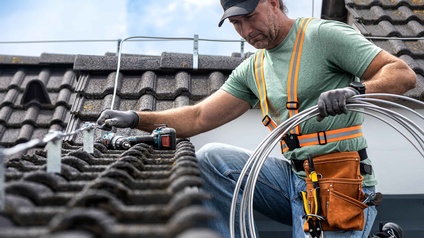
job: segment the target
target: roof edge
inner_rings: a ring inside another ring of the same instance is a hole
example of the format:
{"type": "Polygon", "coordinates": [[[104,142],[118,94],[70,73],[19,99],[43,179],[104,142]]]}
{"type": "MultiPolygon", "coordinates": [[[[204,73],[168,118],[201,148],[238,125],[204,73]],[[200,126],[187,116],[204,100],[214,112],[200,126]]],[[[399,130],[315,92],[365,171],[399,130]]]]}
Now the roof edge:
{"type": "MultiPolygon", "coordinates": [[[[120,70],[130,71],[170,69],[174,70],[185,69],[193,69],[193,54],[187,54],[163,52],[160,56],[135,56],[121,55],[120,70]]],[[[101,56],[77,55],[74,64],[74,70],[79,71],[89,71],[112,70],[117,70],[118,58],[119,57],[111,55],[101,56]]],[[[229,56],[198,55],[198,69],[212,70],[232,70],[240,64],[245,58],[229,56]]]]}

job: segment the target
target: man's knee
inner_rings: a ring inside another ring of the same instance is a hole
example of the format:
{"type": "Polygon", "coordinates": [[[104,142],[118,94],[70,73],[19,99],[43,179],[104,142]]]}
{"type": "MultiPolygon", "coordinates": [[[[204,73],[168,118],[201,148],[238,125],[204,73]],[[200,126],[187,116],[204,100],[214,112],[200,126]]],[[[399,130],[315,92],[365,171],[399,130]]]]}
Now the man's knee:
{"type": "Polygon", "coordinates": [[[236,146],[220,143],[209,143],[202,147],[196,154],[200,168],[209,170],[211,169],[220,171],[221,173],[225,173],[233,171],[241,171],[247,160],[251,154],[250,151],[236,146]]]}
{"type": "Polygon", "coordinates": [[[223,149],[224,145],[220,143],[208,143],[203,146],[197,151],[196,152],[196,156],[198,160],[200,166],[204,165],[205,164],[209,164],[213,163],[213,161],[216,155],[220,153],[218,152],[222,152],[222,147],[223,149]]]}

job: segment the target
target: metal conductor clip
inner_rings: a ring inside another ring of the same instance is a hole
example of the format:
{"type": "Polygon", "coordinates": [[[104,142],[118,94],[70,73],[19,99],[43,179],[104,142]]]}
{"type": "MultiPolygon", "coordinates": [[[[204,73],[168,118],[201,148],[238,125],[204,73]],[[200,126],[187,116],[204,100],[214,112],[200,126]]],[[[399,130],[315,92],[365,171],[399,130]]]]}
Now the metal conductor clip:
{"type": "Polygon", "coordinates": [[[94,151],[94,129],[92,128],[91,123],[86,122],[84,125],[85,128],[89,128],[88,129],[83,131],[83,145],[84,151],[86,151],[88,153],[93,153],[94,151]]]}

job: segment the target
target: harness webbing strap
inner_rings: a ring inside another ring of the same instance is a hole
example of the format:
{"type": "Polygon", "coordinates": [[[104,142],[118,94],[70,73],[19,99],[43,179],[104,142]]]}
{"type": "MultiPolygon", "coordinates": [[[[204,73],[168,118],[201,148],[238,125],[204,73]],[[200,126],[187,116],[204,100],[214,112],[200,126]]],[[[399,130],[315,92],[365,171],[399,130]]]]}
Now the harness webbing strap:
{"type": "MultiPolygon", "coordinates": [[[[288,75],[288,83],[287,90],[288,100],[286,104],[286,108],[288,109],[289,113],[289,118],[297,114],[298,112],[299,104],[297,94],[298,80],[300,65],[300,61],[303,48],[303,44],[305,36],[305,31],[308,25],[312,18],[305,19],[305,18],[301,20],[300,26],[298,30],[294,46],[291,57],[289,70],[288,75]]],[[[300,126],[296,126],[290,133],[293,134],[300,134],[300,126]]]]}
{"type": "Polygon", "coordinates": [[[267,94],[266,89],[263,64],[265,55],[265,50],[260,50],[255,56],[255,68],[254,70],[255,74],[255,78],[258,89],[261,109],[262,111],[262,117],[263,115],[262,123],[270,129],[271,131],[277,127],[276,123],[269,117],[268,112],[267,94]]]}
{"type": "MultiPolygon", "coordinates": [[[[295,42],[290,62],[288,78],[288,100],[286,104],[286,108],[289,109],[289,117],[291,117],[298,113],[297,85],[298,81],[298,77],[300,66],[300,60],[303,47],[303,43],[305,35],[305,30],[312,18],[308,18],[306,19],[302,19],[297,33],[295,42]]],[[[264,66],[263,66],[265,54],[265,50],[262,50],[255,54],[255,65],[254,70],[255,78],[259,94],[260,104],[263,118],[262,123],[270,129],[271,131],[276,128],[276,124],[268,114],[268,107],[267,96],[264,72],[264,66]]],[[[293,134],[300,134],[300,127],[298,126],[290,132],[293,134]]]]}
{"type": "MultiPolygon", "coordinates": [[[[296,115],[299,111],[299,104],[297,91],[301,57],[302,53],[305,36],[305,32],[312,18],[305,18],[301,20],[295,41],[291,57],[287,81],[287,100],[286,107],[289,113],[289,117],[296,115]]],[[[356,126],[308,134],[302,135],[301,132],[299,124],[289,133],[296,136],[295,147],[297,148],[305,146],[317,145],[321,145],[332,142],[354,138],[362,136],[361,126],[356,126]]],[[[272,131],[278,126],[269,115],[264,68],[265,50],[260,50],[255,54],[254,69],[254,74],[258,90],[261,109],[263,118],[262,123],[272,131]]],[[[290,149],[284,140],[281,140],[281,149],[283,153],[290,149]]]]}
{"type": "MultiPolygon", "coordinates": [[[[309,146],[316,145],[323,145],[332,142],[360,137],[363,136],[362,129],[361,125],[359,125],[350,127],[331,130],[308,134],[302,135],[297,136],[299,147],[309,146]]],[[[283,139],[281,142],[281,148],[283,152],[289,151],[289,148],[283,139]]]]}

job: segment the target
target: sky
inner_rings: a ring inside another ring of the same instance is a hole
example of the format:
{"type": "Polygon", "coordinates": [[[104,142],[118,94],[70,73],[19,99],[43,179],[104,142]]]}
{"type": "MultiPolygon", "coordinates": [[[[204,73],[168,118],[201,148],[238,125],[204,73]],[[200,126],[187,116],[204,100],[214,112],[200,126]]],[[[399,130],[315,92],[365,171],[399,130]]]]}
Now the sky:
{"type": "MultiPolygon", "coordinates": [[[[218,22],[223,12],[219,0],[71,0],[0,0],[0,55],[39,56],[43,53],[70,54],[103,55],[108,52],[117,52],[119,39],[123,40],[134,36],[148,37],[193,38],[198,34],[199,42],[199,55],[230,55],[234,52],[240,52],[241,48],[240,37],[229,22],[225,21],[222,27],[218,27],[218,22]],[[51,41],[48,43],[21,43],[32,41],[51,41]],[[217,42],[214,40],[224,40],[237,41],[229,43],[217,42]],[[71,43],[53,42],[55,41],[74,41],[71,43]]],[[[177,40],[167,41],[142,38],[136,38],[137,41],[126,41],[120,45],[123,53],[159,55],[163,52],[193,53],[193,40],[177,40]]],[[[321,0],[285,0],[289,17],[293,18],[302,17],[320,17],[321,7],[321,0]]],[[[256,51],[253,47],[245,43],[243,52],[256,51]]]]}

